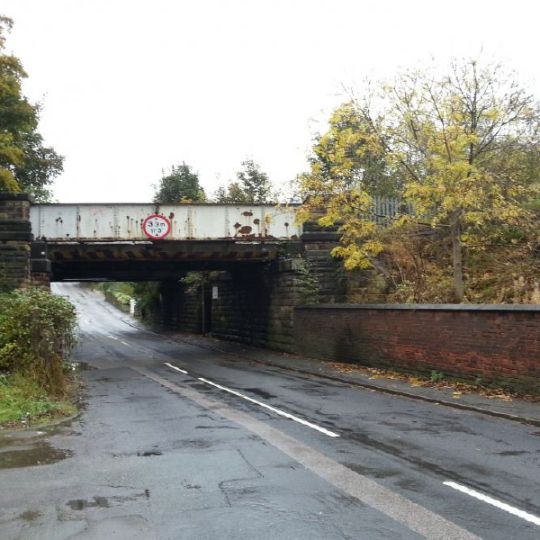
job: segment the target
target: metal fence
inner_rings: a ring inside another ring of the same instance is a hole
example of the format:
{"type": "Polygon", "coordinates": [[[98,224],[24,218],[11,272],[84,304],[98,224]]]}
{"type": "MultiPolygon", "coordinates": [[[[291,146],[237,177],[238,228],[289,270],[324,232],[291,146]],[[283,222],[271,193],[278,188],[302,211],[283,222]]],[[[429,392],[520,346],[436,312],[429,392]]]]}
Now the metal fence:
{"type": "Polygon", "coordinates": [[[413,215],[414,212],[413,204],[405,202],[402,199],[378,196],[374,198],[373,210],[370,216],[378,225],[386,225],[400,215],[413,215]]]}

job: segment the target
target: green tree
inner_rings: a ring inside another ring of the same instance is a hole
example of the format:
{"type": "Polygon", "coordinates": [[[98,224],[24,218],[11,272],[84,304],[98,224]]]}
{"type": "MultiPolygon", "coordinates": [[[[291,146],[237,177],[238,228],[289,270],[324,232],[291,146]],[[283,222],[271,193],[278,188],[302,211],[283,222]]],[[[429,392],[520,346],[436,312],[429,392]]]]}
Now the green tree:
{"type": "Polygon", "coordinates": [[[195,202],[200,202],[205,201],[205,194],[204,190],[200,185],[198,175],[191,170],[190,166],[184,162],[180,165],[173,165],[169,174],[164,174],[155,189],[154,202],[164,204],[168,203],[171,204],[195,202]]]}
{"type": "Polygon", "coordinates": [[[22,80],[27,76],[19,60],[13,56],[4,53],[6,34],[12,27],[12,20],[0,15],[0,191],[24,191],[34,194],[38,200],[45,200],[51,197],[48,187],[56,176],[63,171],[63,159],[51,148],[43,146],[43,140],[37,129],[39,118],[39,107],[30,103],[22,93],[22,80]]]}
{"type": "MultiPolygon", "coordinates": [[[[540,147],[540,113],[535,99],[515,82],[515,76],[496,65],[480,66],[476,60],[452,64],[447,75],[439,76],[428,71],[412,71],[399,75],[392,83],[381,86],[379,94],[352,101],[363,128],[363,150],[384,158],[389,176],[400,179],[402,197],[414,206],[416,220],[431,227],[448,240],[455,300],[462,301],[464,297],[464,251],[481,249],[494,238],[502,239],[509,230],[529,227],[531,216],[525,204],[533,198],[538,185],[538,151],[540,147]]],[[[329,209],[319,219],[322,224],[342,223],[343,243],[334,253],[343,257],[348,268],[369,266],[384,247],[377,228],[369,217],[371,198],[367,187],[359,184],[345,190],[338,178],[336,190],[322,192],[323,186],[313,174],[301,179],[305,193],[314,193],[313,200],[303,212],[313,212],[315,204],[320,211],[323,194],[327,199],[329,209]]],[[[393,227],[399,227],[412,220],[408,217],[397,221],[393,227]]]]}
{"type": "Polygon", "coordinates": [[[272,185],[267,174],[260,170],[260,166],[252,160],[246,160],[242,162],[242,169],[236,173],[237,181],[230,182],[226,189],[222,185],[215,193],[214,198],[217,202],[226,203],[249,204],[264,204],[270,202],[272,189],[272,185]]]}
{"type": "Polygon", "coordinates": [[[267,174],[261,170],[259,165],[252,160],[246,160],[242,162],[242,169],[237,173],[238,187],[245,196],[248,203],[263,204],[269,202],[272,186],[267,174]]]}
{"type": "Polygon", "coordinates": [[[227,199],[227,191],[225,187],[223,186],[219,186],[217,190],[214,193],[212,199],[217,203],[224,203],[228,202],[227,199]]]}
{"type": "Polygon", "coordinates": [[[214,200],[219,203],[228,203],[245,204],[249,203],[248,197],[238,182],[232,182],[226,187],[220,186],[216,191],[214,195],[214,200]]]}
{"type": "Polygon", "coordinates": [[[14,167],[13,171],[18,183],[22,190],[33,194],[37,201],[47,201],[51,199],[51,192],[49,187],[55,177],[57,177],[63,170],[63,164],[64,158],[56,153],[53,148],[44,146],[42,137],[38,132],[33,132],[25,135],[21,139],[21,147],[24,153],[24,159],[22,163],[14,167]]]}

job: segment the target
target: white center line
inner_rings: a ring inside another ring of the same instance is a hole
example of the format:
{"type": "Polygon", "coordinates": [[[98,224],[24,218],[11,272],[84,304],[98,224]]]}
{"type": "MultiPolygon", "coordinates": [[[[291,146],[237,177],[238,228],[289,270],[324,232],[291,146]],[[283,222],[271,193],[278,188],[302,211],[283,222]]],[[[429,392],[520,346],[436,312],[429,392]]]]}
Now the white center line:
{"type": "Polygon", "coordinates": [[[171,364],[167,362],[163,363],[170,368],[177,371],[187,375],[188,373],[188,372],[171,364]]]}
{"type": "MultiPolygon", "coordinates": [[[[308,421],[286,412],[254,399],[240,393],[232,389],[223,386],[203,378],[198,378],[199,381],[212,386],[241,398],[257,405],[273,412],[279,415],[316,430],[328,436],[335,438],[340,437],[340,435],[308,421]]],[[[166,362],[163,364],[172,369],[182,373],[188,375],[188,372],[172,364],[166,362]]]]}
{"type": "Polygon", "coordinates": [[[466,494],[479,500],[496,507],[511,514],[534,524],[540,526],[540,518],[534,515],[509,505],[503,502],[467,487],[452,481],[444,481],[443,484],[456,490],[466,494]]]}
{"type": "Polygon", "coordinates": [[[317,425],[303,419],[281,410],[249,397],[229,388],[225,387],[203,378],[198,378],[198,380],[241,398],[258,405],[279,415],[316,430],[330,437],[339,437],[340,435],[317,425]]]}
{"type": "Polygon", "coordinates": [[[119,342],[125,346],[127,346],[131,348],[137,348],[135,347],[129,343],[124,341],[117,337],[112,335],[107,335],[109,338],[119,342]]]}

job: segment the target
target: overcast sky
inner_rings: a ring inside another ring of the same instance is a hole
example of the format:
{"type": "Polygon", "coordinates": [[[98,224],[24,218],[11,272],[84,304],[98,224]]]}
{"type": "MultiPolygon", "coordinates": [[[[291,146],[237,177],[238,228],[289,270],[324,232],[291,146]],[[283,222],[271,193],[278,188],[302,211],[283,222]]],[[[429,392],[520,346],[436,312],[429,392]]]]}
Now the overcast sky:
{"type": "Polygon", "coordinates": [[[246,157],[256,160],[277,185],[287,183],[306,168],[306,160],[315,132],[323,130],[331,110],[344,100],[342,87],[354,85],[366,78],[390,77],[399,67],[415,66],[433,57],[442,64],[451,57],[478,55],[502,61],[519,71],[521,80],[540,96],[539,38],[537,1],[433,0],[79,0],[1,0],[0,11],[16,22],[6,48],[21,59],[30,77],[23,84],[27,97],[44,105],[40,128],[48,143],[66,158],[64,174],[55,181],[55,198],[61,202],[140,202],[150,200],[162,170],[186,160],[198,173],[207,194],[228,181],[246,157]]]}

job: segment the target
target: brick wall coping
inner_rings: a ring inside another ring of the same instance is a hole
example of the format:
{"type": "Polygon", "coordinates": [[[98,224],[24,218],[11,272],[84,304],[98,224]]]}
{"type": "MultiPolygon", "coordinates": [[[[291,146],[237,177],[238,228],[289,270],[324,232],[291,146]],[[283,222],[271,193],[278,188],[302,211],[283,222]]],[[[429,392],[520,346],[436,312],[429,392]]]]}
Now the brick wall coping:
{"type": "Polygon", "coordinates": [[[333,310],[375,310],[418,311],[467,311],[472,312],[476,311],[495,312],[536,312],[540,313],[540,304],[339,304],[313,304],[297,306],[295,310],[310,310],[314,309],[333,310]]]}

